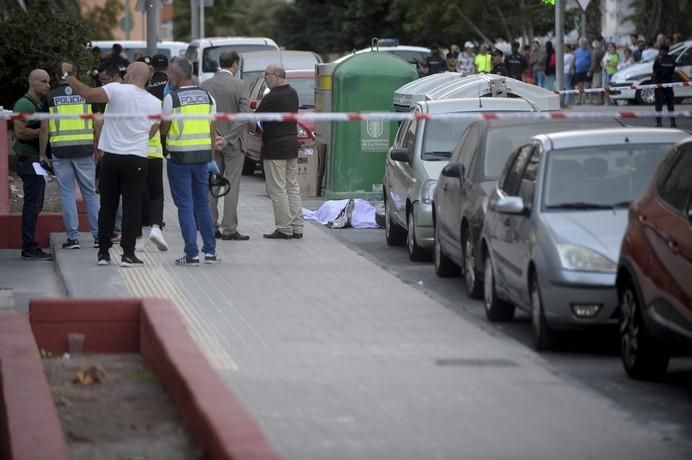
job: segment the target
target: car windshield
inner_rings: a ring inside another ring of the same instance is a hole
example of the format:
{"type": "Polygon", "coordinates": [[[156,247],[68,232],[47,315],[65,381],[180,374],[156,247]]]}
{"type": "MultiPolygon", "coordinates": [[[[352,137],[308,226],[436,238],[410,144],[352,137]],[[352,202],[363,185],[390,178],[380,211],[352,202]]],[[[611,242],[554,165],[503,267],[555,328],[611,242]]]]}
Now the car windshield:
{"type": "Polygon", "coordinates": [[[428,161],[447,161],[466,128],[472,120],[468,120],[460,119],[456,120],[446,119],[427,120],[426,124],[422,147],[421,159],[428,161]]]}
{"type": "Polygon", "coordinates": [[[204,48],[202,59],[203,63],[202,70],[204,72],[216,72],[219,67],[219,56],[226,51],[234,51],[241,53],[254,51],[275,50],[277,49],[269,44],[256,44],[238,44],[204,48]]]}
{"type": "Polygon", "coordinates": [[[553,122],[547,123],[543,121],[538,123],[504,126],[500,125],[490,129],[488,134],[483,172],[485,180],[497,180],[507,160],[515,148],[528,142],[531,137],[539,134],[573,130],[594,129],[612,127],[621,127],[622,125],[613,119],[604,119],[589,121],[571,120],[567,122],[553,122]]]}
{"type": "Polygon", "coordinates": [[[573,209],[582,210],[627,207],[631,201],[641,196],[651,180],[658,166],[673,145],[665,143],[653,144],[626,144],[605,146],[574,148],[552,151],[547,160],[543,198],[543,204],[546,209],[573,209]]]}

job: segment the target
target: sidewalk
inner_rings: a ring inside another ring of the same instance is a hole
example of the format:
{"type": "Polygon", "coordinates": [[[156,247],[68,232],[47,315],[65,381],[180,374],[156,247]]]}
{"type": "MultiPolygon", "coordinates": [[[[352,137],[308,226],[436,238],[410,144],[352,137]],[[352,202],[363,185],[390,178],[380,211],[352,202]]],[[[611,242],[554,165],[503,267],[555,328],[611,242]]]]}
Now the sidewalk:
{"type": "MultiPolygon", "coordinates": [[[[183,252],[175,208],[168,194],[165,209],[165,235],[171,250],[160,254],[148,240],[144,268],[119,268],[119,248],[112,249],[114,266],[96,266],[96,249],[58,250],[63,234],[51,237],[57,263],[68,296],[154,296],[172,299],[186,321],[193,336],[222,377],[263,428],[271,444],[285,459],[427,459],[684,458],[670,448],[655,427],[636,421],[601,396],[556,374],[539,356],[512,341],[470,323],[348,248],[314,223],[306,222],[305,239],[281,241],[263,239],[261,234],[273,231],[271,204],[259,177],[243,177],[240,204],[240,231],[251,236],[249,241],[217,241],[222,264],[180,268],[173,263],[183,252]]],[[[0,275],[13,271],[2,258],[0,275]]],[[[42,275],[33,271],[22,280],[42,275]]],[[[22,263],[22,271],[35,269],[22,263]]]]}

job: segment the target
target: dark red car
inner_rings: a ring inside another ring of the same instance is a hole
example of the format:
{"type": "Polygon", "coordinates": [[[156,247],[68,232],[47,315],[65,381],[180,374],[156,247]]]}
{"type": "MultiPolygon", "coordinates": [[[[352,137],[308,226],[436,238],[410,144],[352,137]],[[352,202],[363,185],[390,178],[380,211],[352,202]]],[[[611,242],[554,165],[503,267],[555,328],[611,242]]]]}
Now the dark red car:
{"type": "MultiPolygon", "coordinates": [[[[303,70],[286,70],[286,81],[297,91],[299,99],[299,112],[314,112],[315,103],[314,98],[315,73],[314,69],[307,69],[303,70]]],[[[316,150],[314,129],[315,123],[311,120],[297,123],[299,148],[316,150]]],[[[252,174],[257,166],[261,166],[259,151],[261,144],[260,140],[246,138],[246,146],[251,146],[246,153],[246,158],[243,170],[243,174],[252,174]]],[[[259,77],[251,86],[249,91],[250,107],[250,111],[254,111],[265,94],[268,90],[264,77],[259,77]]]]}
{"type": "Polygon", "coordinates": [[[630,207],[628,226],[622,243],[617,280],[617,285],[620,302],[620,320],[619,329],[622,360],[626,371],[632,378],[647,379],[659,377],[666,373],[670,356],[681,355],[692,355],[692,139],[687,139],[676,146],[659,167],[653,180],[645,194],[630,207]]]}

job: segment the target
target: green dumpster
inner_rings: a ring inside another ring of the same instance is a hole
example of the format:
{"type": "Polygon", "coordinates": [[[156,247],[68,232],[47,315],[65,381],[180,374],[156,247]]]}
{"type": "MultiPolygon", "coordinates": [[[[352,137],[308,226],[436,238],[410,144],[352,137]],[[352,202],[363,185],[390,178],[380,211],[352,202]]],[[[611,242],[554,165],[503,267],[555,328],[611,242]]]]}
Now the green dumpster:
{"type": "MultiPolygon", "coordinates": [[[[397,121],[370,120],[372,121],[332,122],[328,153],[329,161],[326,195],[328,199],[381,196],[386,154],[395,137],[397,126],[397,121]]],[[[331,108],[333,112],[393,112],[392,97],[394,91],[403,85],[418,78],[417,72],[405,60],[385,52],[370,52],[354,55],[342,61],[335,67],[332,78],[331,108]]]]}

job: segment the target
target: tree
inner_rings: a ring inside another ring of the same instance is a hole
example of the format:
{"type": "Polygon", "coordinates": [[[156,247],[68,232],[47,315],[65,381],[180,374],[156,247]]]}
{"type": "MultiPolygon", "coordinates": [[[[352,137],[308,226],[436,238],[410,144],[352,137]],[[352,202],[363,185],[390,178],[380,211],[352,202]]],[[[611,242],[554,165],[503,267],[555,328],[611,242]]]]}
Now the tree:
{"type": "MultiPolygon", "coordinates": [[[[205,35],[209,37],[212,36],[229,36],[240,35],[237,31],[237,25],[238,17],[235,9],[235,4],[234,0],[214,0],[214,8],[205,8],[205,35]]],[[[174,34],[176,40],[190,41],[191,33],[191,26],[190,21],[191,15],[190,4],[190,0],[175,1],[174,34]]],[[[194,4],[199,5],[196,0],[194,4]]]]}
{"type": "Polygon", "coordinates": [[[11,15],[0,19],[0,86],[4,89],[0,95],[0,105],[10,108],[27,89],[27,78],[31,70],[42,67],[52,75],[52,71],[61,60],[73,61],[79,68],[85,69],[90,67],[92,58],[86,49],[89,38],[89,29],[76,14],[55,11],[51,8],[46,8],[44,1],[28,7],[25,12],[22,8],[14,8],[11,15]]]}
{"type": "Polygon", "coordinates": [[[115,28],[118,22],[119,15],[123,12],[124,8],[123,4],[118,0],[107,0],[103,6],[95,6],[90,10],[82,12],[82,16],[85,22],[91,30],[90,38],[93,40],[109,40],[113,38],[111,30],[115,28]]]}
{"type": "Polygon", "coordinates": [[[649,39],[655,39],[658,33],[663,33],[669,36],[677,32],[681,33],[683,37],[688,37],[692,32],[692,28],[691,7],[688,0],[634,0],[632,4],[633,14],[627,18],[633,22],[638,33],[649,39]]]}

